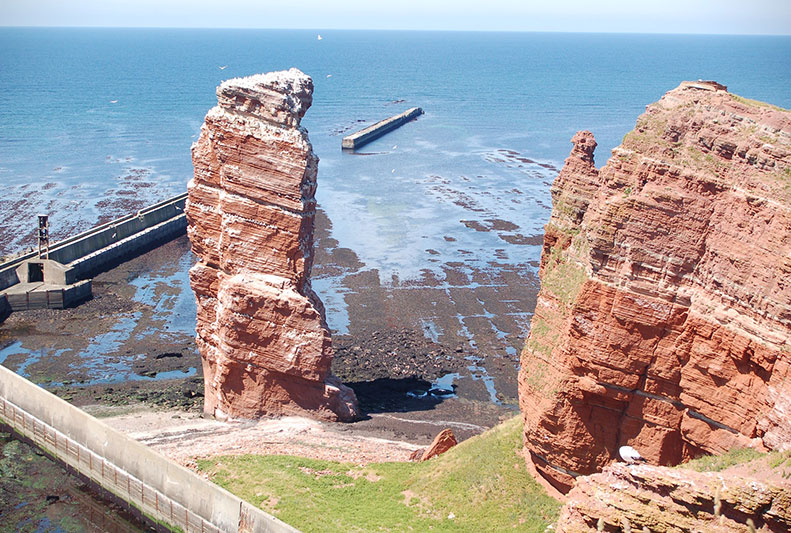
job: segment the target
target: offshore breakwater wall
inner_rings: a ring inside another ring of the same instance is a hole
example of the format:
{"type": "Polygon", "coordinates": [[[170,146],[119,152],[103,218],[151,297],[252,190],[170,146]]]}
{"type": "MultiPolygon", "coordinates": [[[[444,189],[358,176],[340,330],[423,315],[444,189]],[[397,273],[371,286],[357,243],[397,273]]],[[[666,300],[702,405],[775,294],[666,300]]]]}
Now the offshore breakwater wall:
{"type": "Polygon", "coordinates": [[[0,420],[72,470],[83,476],[96,486],[107,491],[149,517],[185,531],[220,532],[293,532],[297,530],[152,450],[0,365],[0,420]]]}
{"type": "Polygon", "coordinates": [[[137,212],[101,225],[87,231],[52,244],[49,249],[48,259],[39,258],[37,251],[21,255],[0,265],[0,291],[5,291],[0,297],[0,321],[13,310],[66,307],[90,296],[90,283],[79,283],[87,280],[118,262],[138,255],[159,244],[186,233],[186,218],[183,211],[187,193],[181,193],[137,212]],[[34,282],[32,274],[36,268],[43,275],[34,282]]]}
{"type": "Polygon", "coordinates": [[[423,114],[423,109],[416,107],[408,110],[400,114],[387,118],[346,137],[342,138],[342,149],[347,150],[354,150],[363,146],[375,140],[389,132],[414,119],[423,114]]]}

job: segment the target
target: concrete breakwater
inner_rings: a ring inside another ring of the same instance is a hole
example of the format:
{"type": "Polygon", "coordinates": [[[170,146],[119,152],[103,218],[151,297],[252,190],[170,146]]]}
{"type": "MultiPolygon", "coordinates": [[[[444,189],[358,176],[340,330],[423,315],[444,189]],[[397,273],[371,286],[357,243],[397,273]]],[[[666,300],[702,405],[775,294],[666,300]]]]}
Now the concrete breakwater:
{"type": "Polygon", "coordinates": [[[351,135],[344,137],[342,141],[342,149],[353,150],[361,147],[423,114],[423,109],[416,107],[408,110],[398,115],[393,116],[378,122],[351,135]]]}
{"type": "Polygon", "coordinates": [[[186,219],[184,213],[186,193],[181,193],[137,212],[101,225],[74,236],[52,244],[47,257],[39,257],[38,251],[24,254],[0,265],[0,321],[12,311],[43,308],[64,308],[90,297],[91,293],[90,278],[120,260],[138,255],[152,246],[184,234],[186,230],[186,219]]]}
{"type": "Polygon", "coordinates": [[[297,530],[152,450],[0,365],[0,421],[31,441],[54,458],[148,517],[184,531],[221,532],[293,532],[297,530]]]}

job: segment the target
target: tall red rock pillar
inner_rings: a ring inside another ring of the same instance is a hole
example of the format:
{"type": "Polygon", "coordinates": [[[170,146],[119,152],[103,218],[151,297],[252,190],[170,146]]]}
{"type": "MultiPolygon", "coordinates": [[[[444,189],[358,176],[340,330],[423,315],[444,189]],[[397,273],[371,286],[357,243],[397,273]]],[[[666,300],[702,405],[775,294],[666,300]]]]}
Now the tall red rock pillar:
{"type": "Polygon", "coordinates": [[[197,299],[197,344],[202,357],[205,385],[204,411],[219,418],[255,418],[267,415],[299,414],[330,420],[353,420],[357,415],[357,402],[353,391],[339,382],[329,371],[333,352],[321,302],[311,288],[310,275],[313,258],[313,233],[318,159],[300,122],[312,102],[313,81],[297,69],[227,80],[217,89],[218,105],[207,113],[199,140],[192,147],[194,178],[189,182],[187,207],[188,234],[199,262],[190,270],[190,280],[197,299]]]}
{"type": "Polygon", "coordinates": [[[525,420],[525,445],[537,470],[557,487],[566,492],[579,474],[591,474],[617,458],[618,447],[631,444],[652,464],[671,465],[704,453],[719,453],[740,445],[776,449],[791,448],[791,112],[732,95],[716,82],[685,83],[650,106],[601,170],[593,166],[595,142],[590,132],[579,132],[572,140],[575,146],[552,188],[553,211],[546,230],[540,270],[541,287],[529,337],[522,354],[519,381],[520,406],[525,420]]]}

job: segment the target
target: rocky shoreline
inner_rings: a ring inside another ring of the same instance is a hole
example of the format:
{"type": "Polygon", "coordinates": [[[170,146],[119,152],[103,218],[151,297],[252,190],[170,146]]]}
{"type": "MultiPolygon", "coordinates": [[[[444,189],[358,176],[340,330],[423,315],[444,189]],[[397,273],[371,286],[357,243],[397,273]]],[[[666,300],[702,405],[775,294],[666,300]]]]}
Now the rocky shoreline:
{"type": "MultiPolygon", "coordinates": [[[[175,317],[180,305],[174,298],[174,279],[183,261],[189,259],[189,242],[183,236],[94,278],[94,298],[79,307],[65,310],[44,310],[13,314],[0,328],[0,353],[7,353],[3,365],[22,373],[65,400],[101,415],[114,414],[128,410],[179,410],[190,416],[201,414],[203,403],[203,378],[193,333],[175,317]],[[91,384],[107,369],[114,369],[131,378],[91,384]],[[148,286],[139,286],[139,277],[162,278],[148,286]],[[81,355],[95,353],[95,364],[86,364],[81,355]],[[123,331],[117,324],[137,318],[123,331]],[[115,336],[115,342],[97,342],[110,336],[115,336]],[[108,347],[101,354],[95,345],[108,347]],[[149,300],[139,298],[142,292],[149,300]]],[[[362,419],[352,424],[337,424],[338,431],[404,440],[425,446],[443,427],[451,427],[461,440],[480,432],[514,413],[513,407],[493,404],[484,388],[467,376],[449,380],[433,393],[428,393],[440,377],[456,374],[469,376],[470,357],[483,357],[480,352],[457,340],[451,344],[435,342],[408,319],[398,329],[369,316],[366,328],[355,328],[351,334],[334,336],[333,372],[357,392],[363,413],[362,419]]],[[[514,379],[516,371],[509,362],[500,371],[514,379]]],[[[351,309],[351,313],[364,313],[363,309],[351,309]]]]}

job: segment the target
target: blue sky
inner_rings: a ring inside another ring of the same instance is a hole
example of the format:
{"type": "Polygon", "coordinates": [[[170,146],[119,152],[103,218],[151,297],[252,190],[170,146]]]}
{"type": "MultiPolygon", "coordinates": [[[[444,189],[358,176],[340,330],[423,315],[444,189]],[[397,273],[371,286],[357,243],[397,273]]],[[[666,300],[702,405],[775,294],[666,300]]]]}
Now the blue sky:
{"type": "Polygon", "coordinates": [[[430,0],[348,0],[337,2],[326,0],[273,1],[259,0],[0,0],[0,26],[119,26],[174,27],[271,28],[472,30],[671,33],[774,34],[791,35],[791,0],[458,0],[452,1],[430,0]]]}

